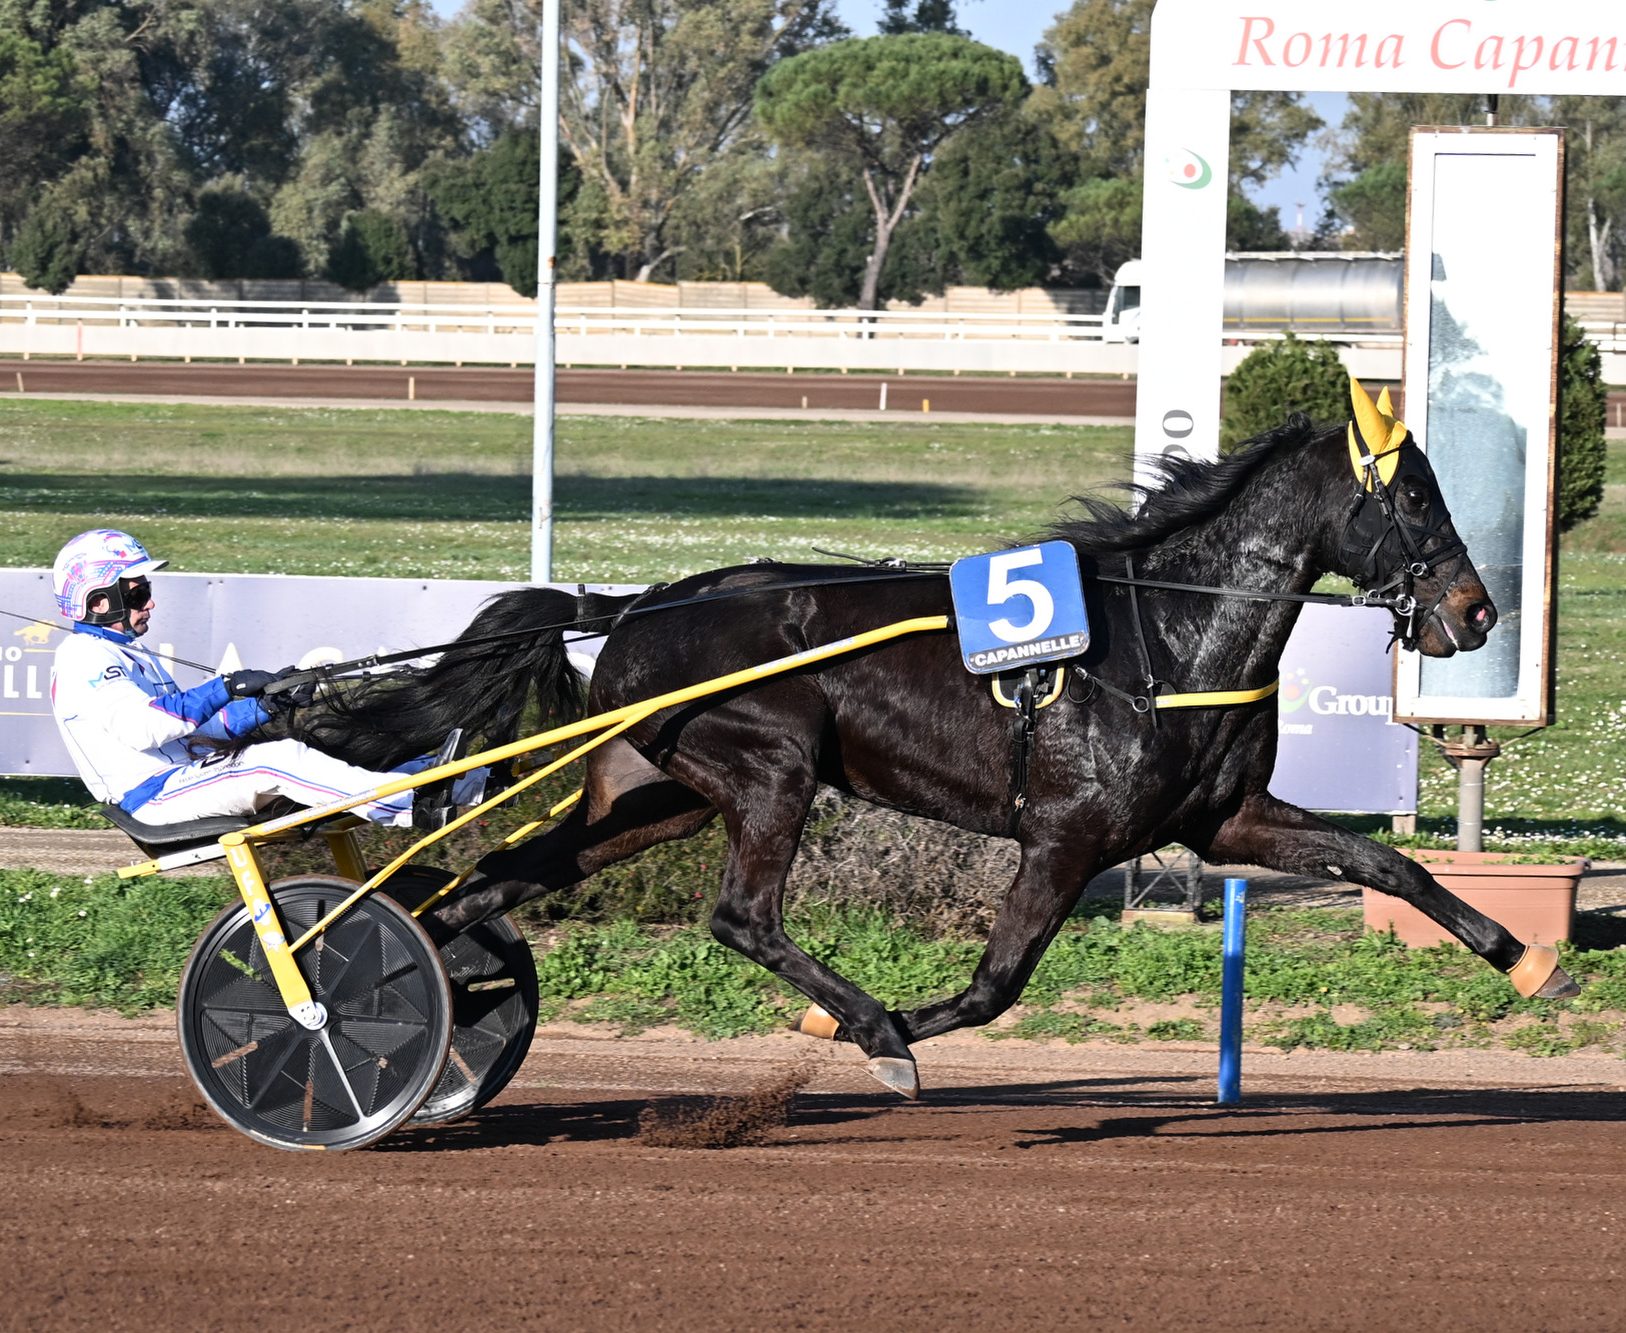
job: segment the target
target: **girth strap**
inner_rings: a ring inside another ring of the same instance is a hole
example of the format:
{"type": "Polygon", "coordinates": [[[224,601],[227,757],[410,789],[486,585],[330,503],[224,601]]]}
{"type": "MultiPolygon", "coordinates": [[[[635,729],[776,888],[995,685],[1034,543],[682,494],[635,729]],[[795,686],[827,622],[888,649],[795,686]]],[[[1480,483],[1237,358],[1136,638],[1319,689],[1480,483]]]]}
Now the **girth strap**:
{"type": "Polygon", "coordinates": [[[1016,837],[1026,800],[1026,787],[1037,724],[1037,713],[1055,702],[1064,691],[1068,678],[1068,667],[1063,663],[1037,665],[996,674],[989,678],[992,696],[997,704],[1013,710],[1011,811],[1007,828],[1008,836],[1016,837]]]}
{"type": "Polygon", "coordinates": [[[1012,798],[1006,833],[1013,838],[1017,836],[1026,802],[1026,792],[1033,741],[1037,725],[1039,686],[1037,668],[1023,672],[1011,694],[1014,714],[1012,738],[1012,798]]]}

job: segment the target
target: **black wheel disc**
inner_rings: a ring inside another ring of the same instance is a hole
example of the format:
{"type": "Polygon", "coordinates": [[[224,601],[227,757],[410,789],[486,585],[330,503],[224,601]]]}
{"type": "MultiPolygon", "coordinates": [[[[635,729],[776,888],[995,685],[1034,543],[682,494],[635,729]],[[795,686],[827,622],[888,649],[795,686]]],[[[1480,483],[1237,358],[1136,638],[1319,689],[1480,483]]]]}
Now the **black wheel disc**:
{"type": "MultiPolygon", "coordinates": [[[[308,1031],[288,1014],[245,908],[240,902],[222,912],[202,935],[183,972],[177,1004],[177,1021],[183,1054],[197,1088],[217,1113],[240,1132],[277,1148],[339,1150],[371,1144],[409,1118],[439,1081],[452,1035],[452,994],[434,944],[407,912],[382,894],[360,901],[296,956],[314,998],[327,1008],[327,1021],[320,1031],[308,1031]]],[[[269,890],[287,937],[296,938],[353,892],[356,885],[340,878],[304,876],[275,883],[269,890]]]]}
{"type": "MultiPolygon", "coordinates": [[[[454,1029],[451,1052],[439,1082],[412,1118],[414,1123],[445,1123],[469,1114],[497,1096],[519,1070],[529,1049],[538,1014],[538,984],[534,958],[528,942],[507,917],[497,917],[468,928],[444,944],[439,953],[451,986],[454,1029]]],[[[409,865],[380,887],[410,911],[451,878],[445,870],[409,865]]]]}

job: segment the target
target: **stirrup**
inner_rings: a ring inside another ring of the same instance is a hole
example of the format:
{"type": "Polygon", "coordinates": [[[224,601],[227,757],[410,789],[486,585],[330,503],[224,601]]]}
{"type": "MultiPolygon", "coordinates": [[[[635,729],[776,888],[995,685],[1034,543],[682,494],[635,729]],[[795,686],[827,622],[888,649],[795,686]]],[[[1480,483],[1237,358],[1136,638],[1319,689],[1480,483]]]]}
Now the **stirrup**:
{"type": "MultiPolygon", "coordinates": [[[[431,832],[443,828],[455,814],[452,792],[456,777],[448,776],[415,788],[412,812],[413,828],[431,832]]],[[[446,737],[429,767],[441,767],[464,757],[467,752],[463,729],[455,727],[446,737]]]]}

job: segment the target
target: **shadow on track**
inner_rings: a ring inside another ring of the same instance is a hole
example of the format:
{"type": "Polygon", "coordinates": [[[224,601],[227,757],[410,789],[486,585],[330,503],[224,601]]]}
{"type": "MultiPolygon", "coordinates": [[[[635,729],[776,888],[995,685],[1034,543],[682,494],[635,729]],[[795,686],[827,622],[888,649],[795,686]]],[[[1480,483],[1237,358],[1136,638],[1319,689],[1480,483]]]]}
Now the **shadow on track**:
{"type": "MultiPolygon", "coordinates": [[[[769,1146],[788,1151],[835,1142],[826,1134],[806,1138],[806,1132],[866,1124],[900,1112],[909,1116],[885,1142],[951,1138],[955,1121],[965,1114],[1026,1114],[1042,1108],[1100,1114],[1089,1123],[1053,1126],[1012,1125],[1010,1146],[1030,1150],[1129,1139],[1265,1139],[1407,1130],[1457,1130],[1480,1127],[1569,1123],[1620,1123],[1626,1120],[1626,1105],[1617,1093],[1593,1088],[1521,1090],[1419,1088],[1378,1092],[1270,1093],[1250,1095],[1240,1107],[1217,1107],[1207,1094],[1208,1077],[1075,1079],[1003,1086],[935,1089],[917,1106],[905,1106],[888,1094],[800,1094],[785,1127],[803,1136],[778,1139],[769,1146]],[[1141,1083],[1167,1089],[1171,1084],[1190,1085],[1190,1090],[1154,1092],[1141,1083]]],[[[638,1142],[640,1117],[651,1108],[672,1111],[701,1108],[718,1097],[685,1094],[561,1104],[502,1102],[465,1121],[441,1127],[405,1128],[372,1148],[376,1152],[459,1151],[554,1143],[638,1142]]]]}

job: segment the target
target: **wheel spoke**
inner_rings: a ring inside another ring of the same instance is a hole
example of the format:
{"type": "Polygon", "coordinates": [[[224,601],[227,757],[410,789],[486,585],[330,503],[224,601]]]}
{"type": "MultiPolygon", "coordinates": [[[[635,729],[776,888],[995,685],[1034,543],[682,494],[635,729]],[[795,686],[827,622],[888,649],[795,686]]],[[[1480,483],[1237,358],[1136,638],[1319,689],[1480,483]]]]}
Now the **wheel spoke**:
{"type": "Polygon", "coordinates": [[[265,1061],[253,1060],[244,1063],[244,1091],[247,1095],[243,1103],[247,1110],[259,1111],[266,1102],[271,1092],[285,1080],[297,1087],[301,1086],[301,1080],[288,1072],[288,1066],[296,1055],[305,1053],[309,1047],[305,1032],[290,1023],[289,1028],[276,1035],[284,1040],[277,1043],[262,1042],[261,1050],[268,1053],[265,1061]],[[260,1080],[258,1091],[247,1085],[252,1076],[260,1080]]]}
{"type": "Polygon", "coordinates": [[[321,1042],[329,1057],[350,1101],[358,1120],[365,1118],[365,1114],[356,1096],[347,1073],[334,1048],[329,1030],[324,1027],[319,1034],[321,1042]]]}

